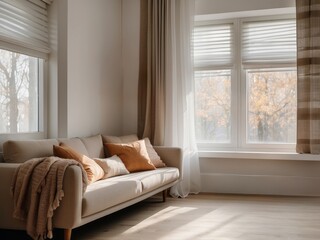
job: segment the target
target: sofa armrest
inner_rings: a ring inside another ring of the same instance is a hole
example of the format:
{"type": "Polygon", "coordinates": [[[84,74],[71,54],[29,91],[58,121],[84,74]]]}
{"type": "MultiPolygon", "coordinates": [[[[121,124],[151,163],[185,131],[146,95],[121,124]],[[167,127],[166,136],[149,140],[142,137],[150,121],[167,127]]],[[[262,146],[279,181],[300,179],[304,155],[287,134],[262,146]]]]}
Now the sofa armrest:
{"type": "Polygon", "coordinates": [[[165,163],[168,167],[175,167],[179,169],[180,175],[180,179],[182,176],[182,167],[183,153],[181,148],[174,147],[158,146],[154,146],[155,151],[157,152],[160,157],[165,163]]]}
{"type": "MultiPolygon", "coordinates": [[[[76,166],[69,166],[66,170],[63,183],[64,196],[61,201],[59,207],[54,211],[53,224],[54,227],[62,228],[66,229],[71,228],[78,226],[81,221],[82,203],[82,175],[80,167],[76,166]]],[[[25,229],[25,223],[12,217],[13,208],[13,204],[12,195],[10,190],[12,182],[13,177],[16,170],[20,164],[8,163],[0,163],[0,224],[0,228],[9,229],[25,229]]]]}
{"type": "Polygon", "coordinates": [[[11,191],[11,187],[12,179],[16,170],[20,164],[8,163],[0,163],[0,218],[0,228],[9,229],[25,229],[25,224],[21,221],[17,220],[12,217],[13,209],[13,203],[11,191]]]}
{"type": "Polygon", "coordinates": [[[78,166],[72,165],[67,168],[65,172],[63,183],[64,196],[61,201],[59,207],[55,210],[53,220],[53,226],[59,228],[69,229],[74,228],[80,225],[81,221],[82,213],[82,202],[83,194],[82,192],[83,188],[82,175],[81,168],[78,166]]]}

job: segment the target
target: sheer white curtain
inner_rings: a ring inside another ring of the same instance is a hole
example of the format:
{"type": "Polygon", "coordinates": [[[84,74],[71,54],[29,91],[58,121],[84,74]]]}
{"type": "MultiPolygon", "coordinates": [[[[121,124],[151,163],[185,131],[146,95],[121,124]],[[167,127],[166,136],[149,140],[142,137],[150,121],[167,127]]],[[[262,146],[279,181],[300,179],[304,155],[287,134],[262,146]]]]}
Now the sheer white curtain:
{"type": "Polygon", "coordinates": [[[183,150],[183,164],[182,181],[178,184],[171,188],[170,194],[175,197],[185,197],[190,193],[198,193],[200,190],[200,180],[199,159],[196,146],[194,126],[194,86],[193,75],[192,38],[194,15],[194,0],[179,0],[171,1],[169,0],[165,16],[167,17],[166,32],[166,46],[165,53],[166,57],[165,66],[166,71],[165,74],[165,120],[164,145],[181,147],[183,150]]]}
{"type": "Polygon", "coordinates": [[[182,180],[179,184],[171,188],[171,195],[177,197],[185,197],[190,193],[198,193],[200,190],[200,179],[199,160],[196,146],[194,128],[194,98],[193,94],[194,90],[193,74],[192,39],[194,13],[194,0],[141,0],[140,57],[138,131],[140,137],[149,137],[152,142],[156,145],[175,146],[183,149],[183,159],[182,180]]]}

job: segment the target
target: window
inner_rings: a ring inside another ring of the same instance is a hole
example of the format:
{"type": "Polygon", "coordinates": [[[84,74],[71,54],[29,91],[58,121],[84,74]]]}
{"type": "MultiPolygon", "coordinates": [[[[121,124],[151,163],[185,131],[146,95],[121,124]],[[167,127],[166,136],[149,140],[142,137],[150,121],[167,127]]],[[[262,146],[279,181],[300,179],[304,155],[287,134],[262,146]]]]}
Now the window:
{"type": "Polygon", "coordinates": [[[43,1],[13,1],[5,0],[0,2],[0,12],[1,16],[0,23],[0,120],[0,140],[5,140],[8,134],[43,132],[44,111],[43,107],[45,102],[44,95],[44,69],[45,61],[48,57],[49,49],[48,31],[47,4],[43,1]]]}
{"type": "Polygon", "coordinates": [[[256,18],[243,18],[205,22],[199,22],[194,29],[194,52],[195,106],[196,137],[200,149],[259,151],[287,151],[293,149],[296,140],[296,87],[297,83],[296,76],[296,36],[295,19],[290,16],[271,16],[256,18]]]}
{"type": "Polygon", "coordinates": [[[39,102],[39,59],[22,54],[0,49],[0,129],[0,133],[36,132],[39,130],[39,108],[38,110],[39,102]]]}

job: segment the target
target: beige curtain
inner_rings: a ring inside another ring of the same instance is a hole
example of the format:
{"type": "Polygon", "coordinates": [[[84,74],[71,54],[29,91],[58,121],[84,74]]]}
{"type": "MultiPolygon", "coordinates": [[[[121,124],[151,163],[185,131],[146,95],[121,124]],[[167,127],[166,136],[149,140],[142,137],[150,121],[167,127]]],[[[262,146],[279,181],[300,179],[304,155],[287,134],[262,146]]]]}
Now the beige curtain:
{"type": "Polygon", "coordinates": [[[297,73],[298,71],[297,94],[298,105],[297,114],[297,145],[296,149],[298,153],[303,153],[320,154],[320,0],[296,0],[297,22],[297,73]]]}
{"type": "Polygon", "coordinates": [[[159,0],[155,1],[145,0],[141,0],[141,11],[140,54],[139,92],[138,97],[138,133],[139,137],[149,137],[152,143],[156,145],[163,145],[164,137],[164,119],[165,95],[164,91],[165,83],[165,50],[166,46],[165,35],[165,28],[167,24],[167,19],[165,16],[165,10],[168,6],[168,0],[159,0]]]}

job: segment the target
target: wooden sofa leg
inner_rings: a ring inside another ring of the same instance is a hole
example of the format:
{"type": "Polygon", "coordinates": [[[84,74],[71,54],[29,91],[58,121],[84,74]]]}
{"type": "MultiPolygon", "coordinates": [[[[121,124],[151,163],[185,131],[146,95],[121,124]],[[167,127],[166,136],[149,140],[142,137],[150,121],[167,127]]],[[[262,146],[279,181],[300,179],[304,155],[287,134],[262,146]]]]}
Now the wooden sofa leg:
{"type": "Polygon", "coordinates": [[[162,194],[163,200],[163,202],[166,202],[167,193],[167,189],[163,190],[162,194]]]}
{"type": "Polygon", "coordinates": [[[72,229],[64,229],[64,240],[71,240],[71,237],[72,229]]]}

